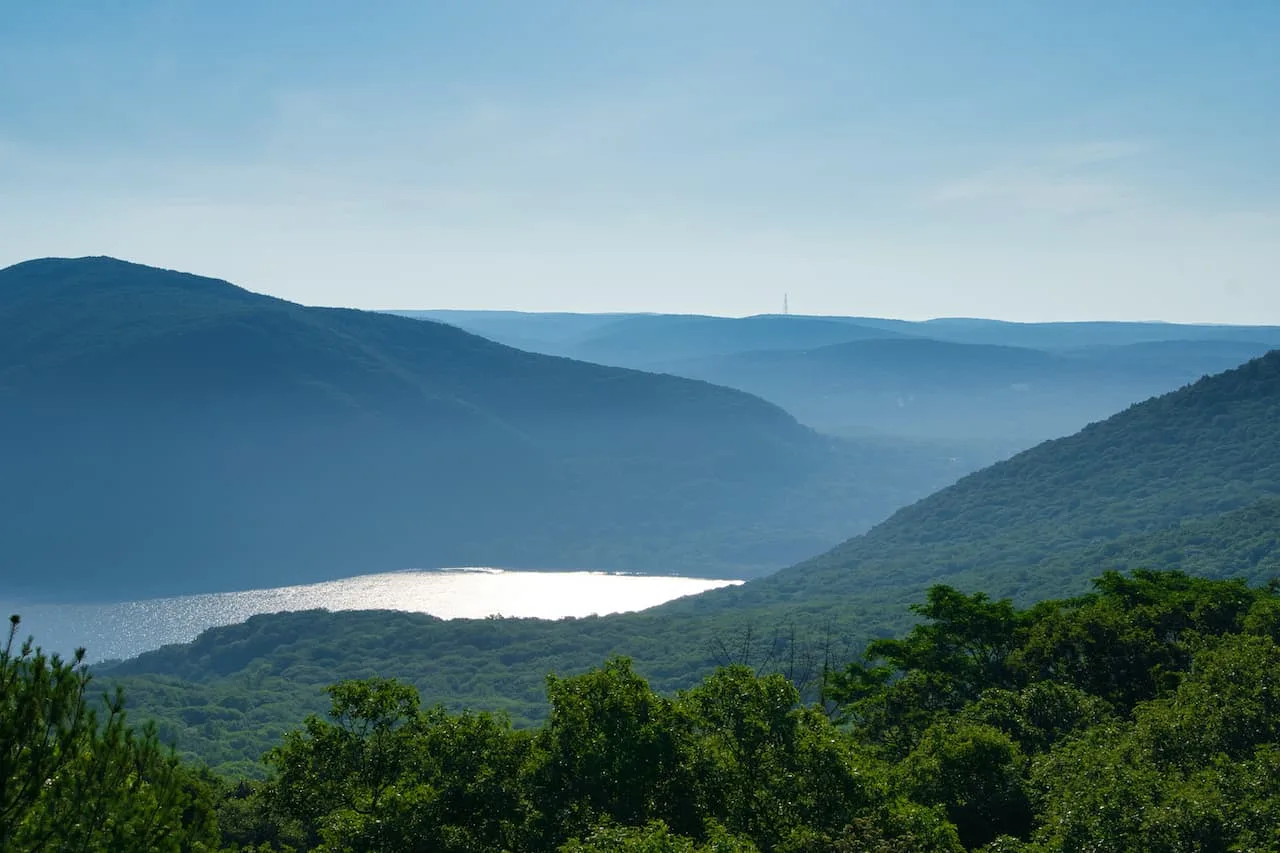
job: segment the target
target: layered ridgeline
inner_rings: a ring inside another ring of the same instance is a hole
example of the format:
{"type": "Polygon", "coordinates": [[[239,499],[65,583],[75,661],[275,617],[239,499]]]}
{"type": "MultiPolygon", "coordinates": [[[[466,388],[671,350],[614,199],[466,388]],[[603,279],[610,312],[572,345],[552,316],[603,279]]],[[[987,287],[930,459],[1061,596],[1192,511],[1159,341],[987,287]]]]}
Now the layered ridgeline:
{"type": "Polygon", "coordinates": [[[809,426],[837,435],[891,434],[925,440],[1002,442],[1011,452],[1069,433],[1120,411],[1131,404],[1238,365],[1270,350],[1269,344],[1231,341],[1176,341],[1055,351],[990,344],[964,343],[907,337],[857,340],[800,351],[757,351],[672,362],[660,367],[661,371],[745,390],[779,404],[809,426]]]}
{"type": "Polygon", "coordinates": [[[761,669],[778,669],[812,688],[825,660],[848,659],[868,637],[896,634],[927,587],[938,581],[1026,601],[1086,591],[1089,579],[1106,569],[1179,568],[1208,576],[1266,581],[1280,566],[1280,356],[1278,352],[1158,399],[1145,402],[1068,438],[1049,442],[962,480],[822,556],[748,584],[670,603],[643,613],[547,623],[534,620],[443,621],[413,614],[312,612],[256,617],[246,624],[208,631],[191,644],[161,649],[114,668],[144,711],[159,718],[184,748],[218,762],[240,760],[267,744],[292,713],[322,707],[321,686],[337,677],[398,676],[413,680],[428,699],[457,707],[500,708],[527,722],[543,714],[543,676],[585,670],[613,653],[629,654],[662,691],[689,685],[718,663],[743,662],[761,669]]]}
{"type": "Polygon", "coordinates": [[[220,281],[101,258],[29,261],[0,271],[0,581],[6,594],[132,598],[155,594],[272,586],[382,570],[457,565],[615,569],[742,575],[779,567],[843,538],[954,477],[944,461],[829,440],[802,426],[782,410],[747,394],[699,382],[526,353],[445,325],[368,312],[305,307],[249,292],[220,281]]]}
{"type": "Polygon", "coordinates": [[[1280,345],[1280,326],[1237,326],[1107,321],[1024,323],[982,319],[946,318],[918,321],[863,317],[812,316],[789,314],[734,318],[697,315],[544,313],[505,311],[420,310],[395,312],[403,315],[448,323],[491,339],[534,351],[646,367],[674,360],[753,351],[800,350],[864,339],[921,338],[947,342],[1068,352],[1082,350],[1188,342],[1280,345]]]}
{"type": "Polygon", "coordinates": [[[888,435],[945,443],[991,462],[1049,438],[1064,436],[1135,403],[1240,364],[1280,344],[1280,328],[1130,323],[1065,323],[1021,324],[976,320],[906,321],[778,315],[740,318],[664,315],[590,315],[444,311],[418,313],[530,350],[699,379],[753,393],[779,405],[806,424],[824,432],[845,436],[888,435]]]}

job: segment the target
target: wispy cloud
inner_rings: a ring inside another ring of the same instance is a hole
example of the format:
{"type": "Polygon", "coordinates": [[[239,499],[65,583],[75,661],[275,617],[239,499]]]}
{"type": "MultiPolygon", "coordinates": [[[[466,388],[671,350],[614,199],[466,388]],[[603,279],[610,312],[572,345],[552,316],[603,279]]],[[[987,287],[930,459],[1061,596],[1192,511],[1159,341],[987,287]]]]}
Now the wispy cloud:
{"type": "Polygon", "coordinates": [[[995,205],[1011,213],[1037,213],[1070,216],[1088,215],[1132,210],[1142,203],[1142,193],[1114,168],[1117,162],[1140,156],[1151,149],[1147,144],[1128,140],[1103,140],[1055,145],[1010,158],[1005,163],[937,185],[925,193],[924,202],[930,206],[995,205]]]}
{"type": "Polygon", "coordinates": [[[1040,155],[1042,159],[1066,168],[1081,167],[1127,159],[1148,153],[1153,149],[1150,144],[1139,140],[1097,140],[1059,145],[1048,148],[1040,155]]]}

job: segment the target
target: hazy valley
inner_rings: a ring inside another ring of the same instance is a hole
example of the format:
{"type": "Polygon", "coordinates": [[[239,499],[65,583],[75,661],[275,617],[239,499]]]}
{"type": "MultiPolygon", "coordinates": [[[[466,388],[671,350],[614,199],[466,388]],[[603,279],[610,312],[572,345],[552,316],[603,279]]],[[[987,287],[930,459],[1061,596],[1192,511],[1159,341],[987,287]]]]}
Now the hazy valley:
{"type": "MultiPolygon", "coordinates": [[[[910,793],[912,830],[844,799],[833,814],[808,805],[787,832],[847,833],[852,814],[913,849],[977,849],[992,832],[949,798],[896,776],[920,755],[999,692],[1048,690],[1027,657],[1045,653],[1051,672],[1071,659],[1066,638],[1046,652],[1034,631],[1088,630],[1094,607],[1111,607],[1136,626],[1164,607],[1235,645],[1266,634],[1280,557],[1280,358],[1277,328],[1134,324],[909,323],[852,318],[438,314],[467,330],[431,319],[299,306],[205,278],[100,258],[33,261],[0,271],[0,397],[5,407],[1,550],[5,599],[31,611],[28,625],[62,648],[96,637],[109,657],[142,654],[93,666],[96,683],[124,689],[133,719],[152,721],[188,764],[259,782],[220,791],[216,812],[224,833],[257,843],[319,844],[323,813],[269,804],[291,777],[282,757],[354,731],[313,720],[303,741],[287,733],[333,698],[338,721],[395,698],[403,749],[423,749],[456,726],[485,725],[486,754],[525,756],[499,772],[545,809],[542,774],[588,747],[552,748],[570,713],[590,728],[624,693],[661,710],[663,738],[695,725],[678,750],[702,750],[736,723],[716,717],[722,691],[777,691],[774,724],[809,733],[855,732],[865,770],[910,793]],[[914,693],[917,678],[958,679],[977,658],[922,659],[911,655],[979,614],[1018,653],[942,693],[914,693]],[[469,576],[495,585],[457,594],[444,585],[466,574],[394,571],[469,565],[597,572],[481,572],[469,576]],[[756,578],[685,598],[699,578],[756,578]],[[1227,623],[1205,614],[1222,598],[1236,603],[1227,623]],[[556,619],[539,619],[538,596],[552,596],[556,619]],[[656,607],[642,600],[637,582],[653,582],[656,607]],[[619,568],[674,577],[606,575],[619,568]],[[415,711],[418,694],[439,710],[415,711]]],[[[1139,682],[1104,685],[1096,670],[1053,677],[1079,691],[1081,730],[1177,697],[1139,682]]],[[[794,849],[742,816],[732,826],[742,850],[794,849]]],[[[562,816],[523,845],[535,850],[591,828],[562,816]]],[[[1008,831],[1049,836],[1025,803],[1008,831]]],[[[1031,737],[994,717],[983,717],[983,738],[1031,737]]],[[[1195,647],[1174,634],[1159,646],[1187,666],[1195,647]]],[[[482,848],[507,831],[467,827],[482,848]]],[[[1017,749],[1067,749],[1048,735],[1017,749]]],[[[470,821],[477,811],[458,807],[441,819],[470,821]]],[[[472,784],[464,770],[431,784],[472,784]]]]}
{"type": "Polygon", "coordinates": [[[0,614],[12,614],[0,645],[0,853],[1247,853],[1280,847],[1280,3],[595,2],[5,3],[0,17],[0,614]]]}

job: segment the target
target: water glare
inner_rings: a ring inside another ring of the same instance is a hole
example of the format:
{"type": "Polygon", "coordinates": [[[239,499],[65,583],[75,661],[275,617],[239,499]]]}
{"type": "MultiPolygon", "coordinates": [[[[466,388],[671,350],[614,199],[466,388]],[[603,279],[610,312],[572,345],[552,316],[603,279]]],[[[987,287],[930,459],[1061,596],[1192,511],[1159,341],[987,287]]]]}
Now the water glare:
{"type": "Polygon", "coordinates": [[[21,612],[23,636],[31,634],[44,649],[66,653],[78,646],[87,646],[90,661],[131,657],[166,644],[190,641],[207,628],[241,622],[256,614],[324,608],[330,610],[385,609],[426,613],[443,618],[482,618],[493,615],[553,619],[643,610],[676,598],[734,584],[742,581],[595,572],[542,572],[475,568],[432,571],[411,571],[366,575],[329,582],[249,591],[184,596],[102,604],[27,604],[4,602],[3,613],[21,612]]]}

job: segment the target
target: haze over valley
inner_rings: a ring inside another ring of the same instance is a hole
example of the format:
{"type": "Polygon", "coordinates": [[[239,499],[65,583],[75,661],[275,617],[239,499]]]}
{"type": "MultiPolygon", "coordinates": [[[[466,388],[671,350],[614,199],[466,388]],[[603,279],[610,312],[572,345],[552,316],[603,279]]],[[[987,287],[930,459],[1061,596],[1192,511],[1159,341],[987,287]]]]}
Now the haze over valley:
{"type": "Polygon", "coordinates": [[[1280,4],[1047,2],[530,2],[128,2],[9,5],[0,16],[0,611],[12,615],[0,645],[0,853],[1172,853],[1280,849],[1280,4]]]}
{"type": "Polygon", "coordinates": [[[502,346],[453,327],[376,313],[305,307],[248,292],[225,282],[102,258],[37,260],[0,270],[0,321],[16,331],[0,342],[0,400],[11,414],[0,426],[0,441],[24,452],[7,457],[0,529],[1,579],[14,594],[37,598],[55,594],[107,600],[309,582],[371,572],[462,566],[642,571],[736,578],[762,574],[833,544],[966,471],[946,454],[878,440],[840,440],[815,432],[760,397],[702,382],[539,355],[502,346]]]}

